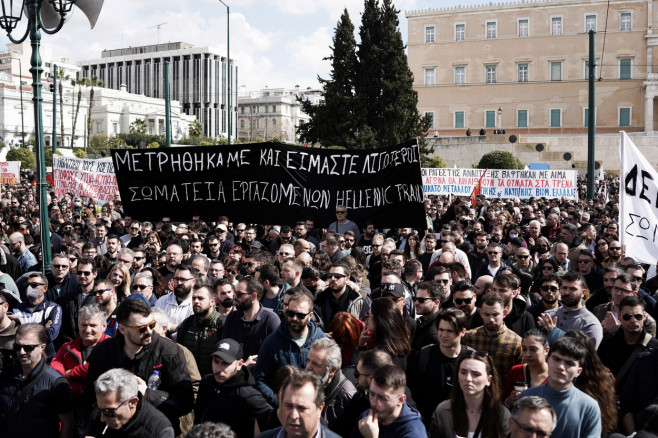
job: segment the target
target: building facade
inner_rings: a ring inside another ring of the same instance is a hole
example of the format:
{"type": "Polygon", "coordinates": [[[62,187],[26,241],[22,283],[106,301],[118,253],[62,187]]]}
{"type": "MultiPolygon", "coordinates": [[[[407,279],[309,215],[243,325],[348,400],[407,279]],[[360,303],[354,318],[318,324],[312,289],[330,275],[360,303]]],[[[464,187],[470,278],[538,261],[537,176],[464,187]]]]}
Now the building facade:
{"type": "MultiPolygon", "coordinates": [[[[164,79],[165,63],[170,62],[170,99],[179,101],[183,112],[196,117],[204,126],[204,136],[216,138],[228,136],[228,101],[227,58],[211,47],[197,47],[179,42],[102,51],[101,59],[87,60],[79,62],[82,76],[90,78],[95,76],[103,81],[104,87],[119,90],[125,84],[127,92],[153,98],[164,99],[165,95],[164,79]]],[[[233,135],[236,131],[237,83],[237,68],[235,61],[231,61],[231,105],[233,109],[232,126],[233,135]]]]}
{"type": "Polygon", "coordinates": [[[419,99],[418,108],[421,114],[429,114],[434,120],[429,132],[438,131],[441,136],[463,135],[468,128],[475,135],[483,128],[489,133],[501,129],[518,134],[586,134],[588,121],[589,30],[595,30],[596,128],[599,133],[625,131],[654,133],[657,125],[658,66],[652,66],[658,40],[652,29],[657,24],[655,0],[522,0],[505,3],[489,3],[479,6],[408,11],[408,57],[419,99]]]}
{"type": "Polygon", "coordinates": [[[302,110],[298,97],[303,100],[309,100],[314,104],[318,104],[321,99],[321,91],[308,88],[302,91],[299,86],[291,90],[281,88],[271,89],[267,88],[254,92],[242,91],[239,96],[238,113],[238,140],[245,142],[253,142],[260,138],[267,141],[277,137],[281,142],[289,142],[293,143],[297,141],[296,130],[299,125],[307,121],[308,117],[302,110]]]}

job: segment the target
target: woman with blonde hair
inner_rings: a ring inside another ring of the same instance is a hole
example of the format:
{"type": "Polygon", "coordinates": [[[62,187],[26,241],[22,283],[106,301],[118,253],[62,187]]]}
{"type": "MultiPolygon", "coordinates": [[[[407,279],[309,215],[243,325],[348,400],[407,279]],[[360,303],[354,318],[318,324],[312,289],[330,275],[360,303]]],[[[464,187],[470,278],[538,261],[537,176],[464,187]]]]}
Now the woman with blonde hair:
{"type": "Polygon", "coordinates": [[[108,273],[107,277],[112,283],[115,287],[117,297],[119,302],[120,302],[129,295],[131,294],[130,291],[131,281],[130,272],[128,268],[121,264],[114,264],[108,273]]]}

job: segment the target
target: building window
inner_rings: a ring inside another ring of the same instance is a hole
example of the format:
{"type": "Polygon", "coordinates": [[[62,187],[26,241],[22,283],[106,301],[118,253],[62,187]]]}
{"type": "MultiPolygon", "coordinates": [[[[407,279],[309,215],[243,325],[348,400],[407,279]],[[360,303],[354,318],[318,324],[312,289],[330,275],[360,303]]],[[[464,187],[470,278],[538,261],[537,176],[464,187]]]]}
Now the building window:
{"type": "Polygon", "coordinates": [[[434,43],[435,41],[435,27],[433,26],[428,26],[426,27],[425,28],[425,43],[434,43]]]}
{"type": "Polygon", "coordinates": [[[631,126],[631,108],[619,108],[619,126],[622,127],[627,127],[631,126]]]}
{"type": "Polygon", "coordinates": [[[517,127],[522,128],[527,128],[528,126],[528,115],[527,110],[517,110],[517,127]]]}
{"type": "Polygon", "coordinates": [[[276,113],[276,105],[272,105],[272,113],[276,113]]]}
{"type": "Polygon", "coordinates": [[[271,121],[272,126],[276,126],[276,119],[274,118],[272,118],[271,121]]]}
{"type": "Polygon", "coordinates": [[[425,81],[424,85],[427,86],[434,86],[435,84],[435,68],[426,68],[424,69],[425,73],[424,75],[425,81]]]}
{"type": "Polygon", "coordinates": [[[458,41],[464,41],[465,39],[465,24],[457,24],[455,27],[455,40],[458,41]]]}
{"type": "Polygon", "coordinates": [[[464,112],[462,111],[458,111],[454,113],[454,127],[457,128],[464,128],[464,112]]]}
{"type": "Polygon", "coordinates": [[[240,129],[244,129],[245,127],[245,122],[244,120],[240,120],[240,129]]]}
{"type": "Polygon", "coordinates": [[[596,32],[596,15],[586,15],[585,20],[585,31],[587,34],[590,30],[596,32]]]}
{"type": "Polygon", "coordinates": [[[550,69],[550,80],[553,81],[561,81],[562,79],[562,62],[551,62],[550,69]]]}
{"type": "Polygon", "coordinates": [[[529,78],[528,64],[526,63],[522,63],[524,64],[518,64],[518,82],[528,82],[529,78]]]}
{"type": "Polygon", "coordinates": [[[561,109],[551,109],[550,112],[550,126],[553,127],[561,127],[561,109]]]}
{"type": "Polygon", "coordinates": [[[620,79],[631,79],[631,59],[620,59],[620,66],[619,75],[620,79]]]}
{"type": "Polygon", "coordinates": [[[632,29],[632,24],[631,13],[629,12],[622,12],[620,18],[620,30],[623,31],[631,31],[632,29]]]}
{"type": "MultiPolygon", "coordinates": [[[[584,108],[584,121],[583,125],[586,127],[590,126],[589,125],[589,108],[584,108]]],[[[596,117],[596,113],[597,113],[595,109],[595,119],[596,117]]]]}
{"type": "Polygon", "coordinates": [[[489,39],[493,39],[497,38],[497,23],[495,22],[487,22],[486,25],[486,38],[489,39]]]}
{"type": "Polygon", "coordinates": [[[494,65],[489,65],[491,66],[486,66],[486,83],[495,83],[497,82],[496,77],[496,66],[494,65]]]}
{"type": "MultiPolygon", "coordinates": [[[[584,79],[587,80],[589,79],[589,60],[585,60],[584,63],[584,79]]],[[[598,73],[598,64],[597,66],[596,61],[595,59],[594,71],[594,75],[595,79],[598,73]]]]}
{"type": "Polygon", "coordinates": [[[553,17],[551,20],[551,35],[561,35],[562,33],[562,18],[560,17],[553,17]]]}
{"type": "Polygon", "coordinates": [[[485,116],[485,127],[488,128],[495,128],[496,126],[496,111],[486,111],[485,116]]]}
{"type": "Polygon", "coordinates": [[[429,111],[424,113],[425,116],[429,116],[430,120],[430,124],[429,129],[435,129],[435,120],[434,113],[433,111],[429,111]]]}
{"type": "Polygon", "coordinates": [[[527,19],[520,19],[518,22],[518,36],[521,37],[528,37],[529,35],[529,20],[527,19]]]}
{"type": "Polygon", "coordinates": [[[455,84],[458,85],[465,84],[465,67],[463,66],[457,66],[459,67],[455,67],[455,84]]]}

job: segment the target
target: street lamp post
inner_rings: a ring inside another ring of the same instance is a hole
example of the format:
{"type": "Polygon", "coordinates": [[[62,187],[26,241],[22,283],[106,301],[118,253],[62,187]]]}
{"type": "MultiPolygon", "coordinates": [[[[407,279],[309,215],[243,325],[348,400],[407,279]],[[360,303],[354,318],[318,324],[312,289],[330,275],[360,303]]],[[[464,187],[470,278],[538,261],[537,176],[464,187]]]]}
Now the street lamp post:
{"type": "Polygon", "coordinates": [[[227,79],[228,111],[228,144],[231,145],[232,125],[232,118],[231,95],[231,80],[232,74],[231,75],[232,67],[231,69],[230,51],[230,10],[229,6],[223,0],[218,0],[226,7],[227,15],[227,79]]]}
{"type": "Polygon", "coordinates": [[[26,147],[25,140],[25,136],[24,113],[23,95],[22,84],[22,63],[19,57],[19,88],[20,92],[21,112],[21,127],[22,143],[22,147],[26,147]]]}
{"type": "MultiPolygon", "coordinates": [[[[40,209],[40,231],[43,260],[42,269],[44,273],[50,269],[51,253],[48,212],[46,170],[44,155],[44,142],[42,112],[41,77],[43,70],[40,53],[41,31],[50,35],[57,33],[63,27],[67,15],[78,0],[24,0],[20,1],[10,0],[0,0],[0,28],[7,32],[8,39],[15,44],[20,44],[29,37],[31,45],[31,66],[34,110],[35,130],[35,148],[37,152],[39,207],[40,209]],[[12,34],[23,17],[24,12],[27,18],[27,24],[25,32],[20,38],[14,38],[12,34]]],[[[88,16],[91,26],[95,24],[103,4],[103,0],[83,0],[84,6],[83,12],[88,16]]]]}

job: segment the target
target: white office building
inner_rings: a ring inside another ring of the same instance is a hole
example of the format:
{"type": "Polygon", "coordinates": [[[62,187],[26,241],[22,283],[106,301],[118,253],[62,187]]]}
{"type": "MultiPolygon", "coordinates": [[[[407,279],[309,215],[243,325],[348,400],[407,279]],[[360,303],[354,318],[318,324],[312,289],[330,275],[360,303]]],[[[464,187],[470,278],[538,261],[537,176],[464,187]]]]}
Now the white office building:
{"type": "MultiPolygon", "coordinates": [[[[179,101],[183,112],[196,117],[204,126],[204,135],[213,138],[226,137],[228,133],[228,102],[227,59],[215,49],[208,47],[197,47],[180,42],[102,51],[100,59],[87,60],[79,62],[82,77],[90,77],[96,76],[103,81],[103,87],[118,90],[125,84],[128,93],[139,94],[153,98],[164,99],[165,95],[164,79],[165,63],[169,62],[171,99],[179,101]]],[[[233,114],[232,133],[236,134],[237,106],[237,67],[232,60],[231,90],[233,114]]]]}

